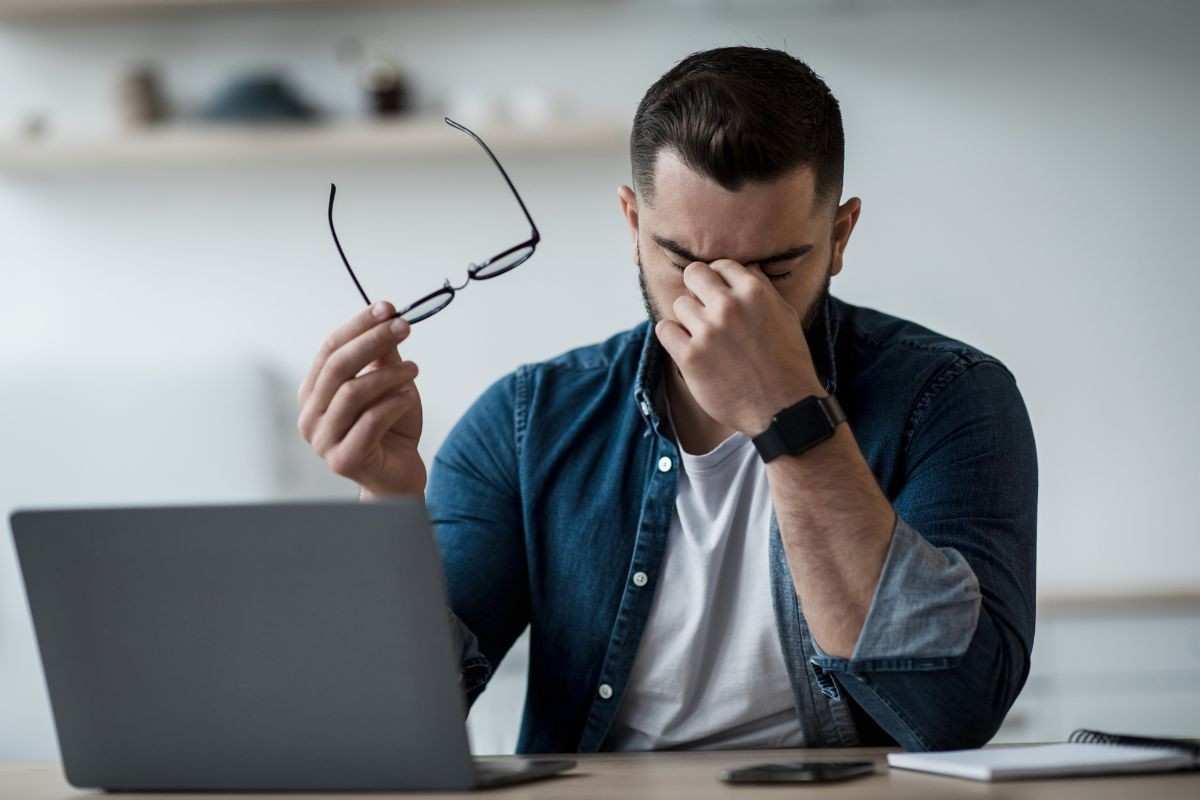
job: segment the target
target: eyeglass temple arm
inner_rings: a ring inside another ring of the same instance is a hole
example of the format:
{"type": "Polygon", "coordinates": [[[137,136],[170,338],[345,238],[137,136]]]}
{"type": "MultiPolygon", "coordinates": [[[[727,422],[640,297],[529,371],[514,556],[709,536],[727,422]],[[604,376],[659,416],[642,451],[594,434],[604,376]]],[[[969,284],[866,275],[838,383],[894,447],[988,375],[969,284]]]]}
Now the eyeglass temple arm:
{"type": "Polygon", "coordinates": [[[367,306],[372,304],[360,283],[350,265],[341,245],[334,225],[333,216],[334,201],[336,193],[336,185],[331,183],[331,189],[329,197],[328,212],[328,216],[329,226],[338,251],[341,258],[355,285],[367,306]]]}
{"type": "Polygon", "coordinates": [[[470,129],[448,117],[444,117],[444,122],[449,125],[467,134],[481,146],[499,170],[520,206],[532,229],[532,242],[540,242],[540,234],[523,200],[506,171],[486,143],[470,129]]]}

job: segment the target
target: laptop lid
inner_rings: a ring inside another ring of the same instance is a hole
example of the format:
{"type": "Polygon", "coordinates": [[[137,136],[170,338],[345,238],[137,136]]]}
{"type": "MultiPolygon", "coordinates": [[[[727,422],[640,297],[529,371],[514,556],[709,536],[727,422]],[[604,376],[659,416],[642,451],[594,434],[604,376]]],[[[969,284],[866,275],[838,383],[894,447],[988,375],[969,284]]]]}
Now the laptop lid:
{"type": "Polygon", "coordinates": [[[119,789],[466,789],[474,783],[456,655],[453,651],[441,564],[423,502],[416,498],[368,502],[17,510],[10,519],[34,624],[67,777],[74,786],[119,789]]]}

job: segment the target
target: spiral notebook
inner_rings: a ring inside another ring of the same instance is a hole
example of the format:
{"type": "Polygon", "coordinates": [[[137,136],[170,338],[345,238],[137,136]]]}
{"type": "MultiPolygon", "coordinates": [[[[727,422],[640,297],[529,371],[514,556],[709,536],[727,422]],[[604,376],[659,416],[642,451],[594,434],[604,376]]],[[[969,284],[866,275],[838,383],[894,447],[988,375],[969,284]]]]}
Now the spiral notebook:
{"type": "Polygon", "coordinates": [[[922,753],[892,753],[887,756],[890,767],[934,773],[983,781],[1168,771],[1200,768],[1200,740],[1148,737],[1106,733],[1080,728],[1064,743],[922,753]]]}

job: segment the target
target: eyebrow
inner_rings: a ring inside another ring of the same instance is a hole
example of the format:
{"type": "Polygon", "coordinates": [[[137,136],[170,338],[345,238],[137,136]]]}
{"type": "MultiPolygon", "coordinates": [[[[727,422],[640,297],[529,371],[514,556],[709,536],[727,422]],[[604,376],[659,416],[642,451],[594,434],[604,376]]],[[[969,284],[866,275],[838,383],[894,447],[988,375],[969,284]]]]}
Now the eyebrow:
{"type": "MultiPolygon", "coordinates": [[[[790,248],[781,252],[762,258],[749,260],[743,263],[765,265],[788,260],[804,255],[813,249],[811,243],[790,248]]],[[[683,259],[708,263],[716,259],[707,259],[699,257],[690,252],[681,244],[669,238],[653,234],[652,239],[656,244],[683,259]]]]}

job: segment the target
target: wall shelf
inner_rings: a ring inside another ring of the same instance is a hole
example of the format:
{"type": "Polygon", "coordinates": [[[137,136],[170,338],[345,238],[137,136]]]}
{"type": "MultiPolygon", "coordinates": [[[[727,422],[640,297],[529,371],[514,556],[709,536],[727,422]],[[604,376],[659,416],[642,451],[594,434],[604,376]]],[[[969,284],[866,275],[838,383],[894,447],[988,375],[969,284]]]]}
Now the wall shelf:
{"type": "MultiPolygon", "coordinates": [[[[167,166],[280,164],[346,160],[400,160],[425,157],[450,157],[479,151],[470,139],[444,125],[439,117],[391,122],[354,122],[293,126],[182,125],[89,139],[50,135],[32,140],[0,140],[0,173],[59,173],[90,169],[167,166]]],[[[480,125],[475,129],[501,157],[518,153],[591,152],[618,152],[627,146],[628,125],[614,121],[559,121],[537,129],[503,125],[480,125]]]]}

